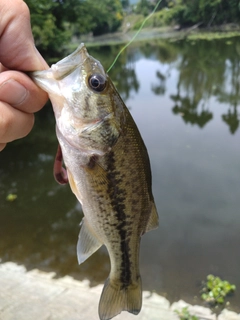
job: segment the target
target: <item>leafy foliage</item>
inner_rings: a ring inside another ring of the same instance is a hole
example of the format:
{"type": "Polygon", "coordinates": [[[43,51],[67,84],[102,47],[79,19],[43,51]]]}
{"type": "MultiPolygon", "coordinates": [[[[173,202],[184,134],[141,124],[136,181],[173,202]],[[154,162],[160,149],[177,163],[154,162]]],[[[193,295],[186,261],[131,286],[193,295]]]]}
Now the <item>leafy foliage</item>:
{"type": "MultiPolygon", "coordinates": [[[[25,0],[30,9],[33,34],[38,48],[45,57],[51,57],[53,60],[58,57],[66,55],[62,51],[67,47],[69,43],[77,39],[84,34],[102,35],[103,34],[117,31],[123,21],[124,14],[130,6],[130,0],[103,0],[99,1],[93,0],[37,0],[25,0]]],[[[227,23],[240,23],[240,1],[232,0],[162,0],[157,9],[158,10],[146,23],[145,27],[158,27],[177,24],[183,27],[197,24],[206,27],[227,23]]],[[[134,10],[142,16],[142,20],[138,20],[135,29],[139,28],[143,20],[155,7],[157,0],[139,0],[134,10]]]]}
{"type": "Polygon", "coordinates": [[[203,292],[201,296],[203,300],[212,304],[223,304],[224,302],[225,297],[230,293],[234,292],[236,290],[236,286],[231,284],[227,281],[224,281],[219,278],[212,275],[207,275],[207,280],[203,289],[203,292]]]}
{"type": "Polygon", "coordinates": [[[120,26],[123,19],[123,15],[122,2],[119,0],[103,0],[99,1],[91,0],[54,0],[50,1],[46,0],[25,0],[31,12],[31,20],[33,33],[37,47],[45,56],[48,55],[52,57],[59,54],[70,42],[74,36],[78,36],[82,34],[93,33],[93,35],[99,35],[104,33],[116,31],[120,26]]]}
{"type": "Polygon", "coordinates": [[[135,12],[138,13],[140,13],[144,15],[145,16],[147,16],[153,9],[154,8],[153,3],[149,2],[151,1],[145,0],[139,0],[139,1],[136,6],[135,12]]]}
{"type": "Polygon", "coordinates": [[[175,310],[175,312],[179,317],[180,320],[198,320],[200,319],[196,316],[190,314],[188,308],[189,307],[183,307],[185,308],[181,308],[183,309],[179,311],[180,310],[175,310]]]}
{"type": "MultiPolygon", "coordinates": [[[[235,0],[167,0],[163,0],[159,7],[160,11],[156,13],[152,23],[152,27],[159,26],[170,24],[178,24],[183,27],[198,24],[202,27],[207,27],[229,23],[240,23],[240,2],[235,0]]],[[[136,12],[146,15],[151,11],[153,6],[156,1],[141,0],[136,8],[136,12]]]]}
{"type": "Polygon", "coordinates": [[[122,9],[122,5],[120,1],[118,0],[109,0],[99,1],[93,0],[89,0],[85,3],[88,3],[89,7],[89,11],[90,11],[93,18],[91,22],[92,25],[91,30],[93,33],[93,35],[98,35],[109,32],[113,32],[117,30],[120,26],[123,18],[122,9]]]}
{"type": "Polygon", "coordinates": [[[54,13],[57,8],[59,4],[57,2],[45,0],[38,1],[32,0],[28,0],[24,2],[26,2],[30,10],[31,16],[32,29],[35,40],[36,45],[40,50],[41,52],[46,53],[46,51],[53,53],[57,52],[59,47],[62,47],[62,44],[70,38],[70,34],[63,24],[64,19],[58,19],[58,16],[54,13]]]}

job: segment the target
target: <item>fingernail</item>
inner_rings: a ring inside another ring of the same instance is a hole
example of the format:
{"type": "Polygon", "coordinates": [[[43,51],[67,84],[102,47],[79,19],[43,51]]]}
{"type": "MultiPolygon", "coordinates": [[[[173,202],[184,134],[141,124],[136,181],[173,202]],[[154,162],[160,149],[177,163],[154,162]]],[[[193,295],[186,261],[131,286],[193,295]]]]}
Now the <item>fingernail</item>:
{"type": "Polygon", "coordinates": [[[25,87],[21,84],[13,79],[10,79],[1,84],[0,89],[0,100],[9,104],[13,106],[17,106],[23,103],[26,99],[29,93],[25,87]]]}

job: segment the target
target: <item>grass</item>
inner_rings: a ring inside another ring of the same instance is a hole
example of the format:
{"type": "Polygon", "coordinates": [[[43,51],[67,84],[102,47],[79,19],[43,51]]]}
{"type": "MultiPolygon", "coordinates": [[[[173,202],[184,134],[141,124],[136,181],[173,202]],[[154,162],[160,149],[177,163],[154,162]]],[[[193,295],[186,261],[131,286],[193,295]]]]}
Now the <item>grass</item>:
{"type": "Polygon", "coordinates": [[[178,316],[180,320],[198,320],[200,319],[196,316],[195,315],[191,315],[189,312],[188,307],[184,307],[184,308],[181,309],[183,310],[175,310],[175,312],[178,316]]]}

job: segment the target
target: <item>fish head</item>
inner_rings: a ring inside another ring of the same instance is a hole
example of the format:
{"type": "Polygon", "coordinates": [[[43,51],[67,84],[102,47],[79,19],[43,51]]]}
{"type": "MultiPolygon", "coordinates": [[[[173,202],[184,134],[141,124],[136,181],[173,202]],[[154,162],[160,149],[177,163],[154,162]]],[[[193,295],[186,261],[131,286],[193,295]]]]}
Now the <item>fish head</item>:
{"type": "Polygon", "coordinates": [[[44,90],[48,93],[53,106],[58,131],[64,136],[68,137],[73,144],[79,144],[79,139],[91,135],[91,142],[96,149],[96,144],[101,148],[101,143],[104,144],[103,148],[105,149],[115,142],[120,133],[124,116],[122,100],[109,77],[105,72],[100,62],[89,55],[85,46],[82,43],[74,52],[65,58],[54,64],[48,70],[32,72],[31,76],[36,83],[44,90]],[[107,140],[102,142],[101,137],[95,133],[105,129],[100,125],[105,125],[113,131],[110,135],[112,138],[112,142],[107,140]]]}

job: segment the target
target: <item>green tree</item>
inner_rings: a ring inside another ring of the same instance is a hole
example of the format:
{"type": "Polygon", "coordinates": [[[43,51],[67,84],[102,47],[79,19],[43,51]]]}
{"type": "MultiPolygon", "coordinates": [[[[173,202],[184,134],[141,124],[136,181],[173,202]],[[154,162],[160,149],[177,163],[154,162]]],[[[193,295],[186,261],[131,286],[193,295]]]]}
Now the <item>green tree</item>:
{"type": "Polygon", "coordinates": [[[43,54],[45,54],[48,52],[55,54],[58,50],[69,38],[70,34],[65,26],[63,26],[63,19],[57,21],[57,17],[52,13],[59,5],[59,3],[51,1],[45,0],[38,1],[32,0],[25,0],[30,10],[31,15],[31,19],[32,29],[36,45],[43,54]]]}
{"type": "Polygon", "coordinates": [[[33,33],[38,49],[44,54],[53,57],[59,55],[71,40],[73,36],[79,36],[91,32],[95,35],[99,35],[108,32],[116,31],[121,24],[123,18],[122,5],[121,0],[103,0],[99,1],[91,0],[56,0],[52,1],[46,0],[25,0],[31,12],[31,20],[33,33]]]}
{"type": "Polygon", "coordinates": [[[201,27],[202,26],[208,27],[212,25],[219,25],[225,23],[240,22],[240,2],[235,0],[175,0],[168,4],[169,6],[169,10],[172,10],[174,14],[172,18],[178,23],[182,25],[190,25],[198,23],[201,23],[201,27]]]}
{"type": "Polygon", "coordinates": [[[127,8],[131,5],[130,4],[129,0],[121,0],[122,6],[122,7],[126,9],[127,8]]]}
{"type": "MultiPolygon", "coordinates": [[[[101,1],[91,0],[87,0],[86,3],[88,5],[90,14],[92,18],[91,21],[91,30],[93,33],[93,35],[100,35],[102,34],[116,31],[120,26],[123,19],[122,4],[120,0],[107,0],[101,1]]],[[[78,24],[81,24],[81,18],[78,19],[78,24]]]]}
{"type": "MultiPolygon", "coordinates": [[[[221,25],[227,23],[240,23],[240,0],[162,0],[158,8],[159,12],[156,12],[150,21],[145,25],[154,27],[171,24],[178,24],[183,27],[187,27],[198,24],[202,27],[208,27],[216,25],[221,25]]],[[[156,0],[152,1],[148,0],[139,0],[136,8],[137,12],[146,15],[150,12],[156,3],[156,0]]],[[[141,24],[141,20],[138,24],[141,24]]]]}
{"type": "Polygon", "coordinates": [[[145,16],[147,16],[153,8],[153,3],[152,3],[148,0],[140,0],[137,4],[135,11],[136,13],[143,14],[145,16]]]}

